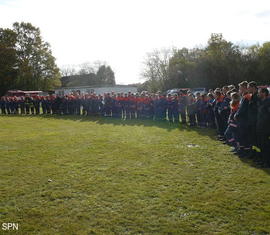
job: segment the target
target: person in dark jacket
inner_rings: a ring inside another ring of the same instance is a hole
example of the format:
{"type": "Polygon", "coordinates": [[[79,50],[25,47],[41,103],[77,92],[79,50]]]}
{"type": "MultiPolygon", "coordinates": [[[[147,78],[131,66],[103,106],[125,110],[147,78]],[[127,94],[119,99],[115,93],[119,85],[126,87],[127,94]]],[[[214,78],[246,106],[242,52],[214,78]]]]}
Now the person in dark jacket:
{"type": "Polygon", "coordinates": [[[182,91],[179,97],[179,111],[181,118],[181,122],[182,124],[186,124],[186,120],[188,100],[187,91],[185,90],[183,91],[182,91]]]}
{"type": "Polygon", "coordinates": [[[241,95],[241,99],[239,108],[237,112],[235,113],[234,117],[237,122],[237,124],[239,127],[239,143],[240,141],[239,151],[236,153],[241,157],[246,157],[249,155],[251,147],[249,140],[250,138],[248,137],[250,132],[248,124],[248,113],[249,103],[251,99],[251,95],[248,92],[247,88],[248,82],[244,81],[239,84],[239,94],[241,95]]]}
{"type": "Polygon", "coordinates": [[[234,147],[232,150],[232,152],[237,152],[239,145],[238,131],[239,129],[237,125],[237,123],[234,118],[235,113],[237,112],[239,107],[240,101],[240,97],[238,93],[237,92],[233,92],[232,94],[231,92],[231,99],[232,99],[230,103],[230,114],[228,120],[228,124],[227,128],[225,132],[226,142],[230,145],[234,147]]]}
{"type": "Polygon", "coordinates": [[[165,121],[166,119],[167,103],[167,101],[165,97],[159,93],[158,94],[156,97],[154,104],[155,116],[155,120],[160,121],[165,121]]]}
{"type": "MultiPolygon", "coordinates": [[[[257,117],[259,102],[258,91],[256,82],[252,81],[253,82],[249,82],[248,87],[248,91],[251,95],[251,98],[249,102],[248,109],[248,123],[249,135],[248,135],[251,146],[255,146],[258,147],[257,141],[256,126],[257,121],[257,117]]],[[[250,157],[256,157],[256,151],[254,151],[251,149],[250,153],[250,157]]]]}
{"type": "Polygon", "coordinates": [[[260,149],[264,167],[270,167],[270,102],[269,91],[265,88],[261,88],[259,91],[259,96],[261,100],[261,103],[258,108],[256,130],[258,138],[258,145],[260,149]]]}
{"type": "Polygon", "coordinates": [[[224,96],[224,98],[222,102],[220,108],[219,106],[219,111],[218,109],[221,118],[222,126],[222,131],[220,132],[225,133],[226,130],[228,125],[228,121],[230,114],[230,105],[231,99],[230,94],[232,94],[228,91],[224,96]]]}
{"type": "Polygon", "coordinates": [[[41,99],[42,114],[47,114],[48,113],[47,108],[47,97],[45,96],[44,95],[41,99]]]}
{"type": "Polygon", "coordinates": [[[189,93],[188,96],[187,115],[188,113],[189,122],[190,126],[196,126],[196,117],[195,115],[197,111],[197,107],[195,102],[195,98],[193,94],[191,93],[189,93]]]}
{"type": "Polygon", "coordinates": [[[207,107],[206,106],[207,110],[207,114],[206,121],[208,127],[212,128],[216,128],[215,119],[214,111],[215,101],[214,95],[212,93],[208,93],[207,98],[207,105],[206,103],[207,107]]]}
{"type": "Polygon", "coordinates": [[[120,114],[121,108],[118,98],[121,95],[119,94],[116,96],[114,93],[112,96],[112,117],[116,118],[120,118],[120,114]]]}
{"type": "Polygon", "coordinates": [[[221,140],[225,140],[224,133],[224,123],[223,119],[221,115],[222,105],[224,99],[224,95],[220,92],[222,91],[216,89],[215,92],[215,101],[214,112],[215,118],[217,129],[218,139],[221,140]]]}
{"type": "Polygon", "coordinates": [[[30,114],[30,110],[32,115],[34,111],[33,101],[33,98],[29,95],[28,94],[25,98],[25,104],[26,114],[30,114]]]}
{"type": "Polygon", "coordinates": [[[205,119],[204,110],[204,103],[203,98],[199,92],[197,93],[196,94],[196,102],[195,100],[196,106],[196,111],[197,109],[196,114],[197,122],[199,127],[203,127],[204,125],[204,117],[205,119]]]}
{"type": "Polygon", "coordinates": [[[167,100],[168,116],[169,122],[174,123],[172,122],[177,123],[179,122],[178,101],[178,97],[176,93],[174,96],[171,96],[171,94],[168,94],[167,100]]]}
{"type": "Polygon", "coordinates": [[[18,103],[20,111],[20,114],[25,114],[25,100],[24,102],[25,97],[24,96],[20,96],[18,99],[18,103]]]}
{"type": "Polygon", "coordinates": [[[40,114],[40,109],[41,97],[38,95],[34,96],[33,97],[33,103],[35,111],[35,114],[40,114]]]}
{"type": "Polygon", "coordinates": [[[129,106],[130,118],[133,119],[136,117],[136,98],[132,92],[129,97],[129,106]]]}
{"type": "Polygon", "coordinates": [[[0,100],[0,104],[1,114],[6,114],[6,108],[5,110],[6,102],[5,98],[3,95],[0,100]]]}

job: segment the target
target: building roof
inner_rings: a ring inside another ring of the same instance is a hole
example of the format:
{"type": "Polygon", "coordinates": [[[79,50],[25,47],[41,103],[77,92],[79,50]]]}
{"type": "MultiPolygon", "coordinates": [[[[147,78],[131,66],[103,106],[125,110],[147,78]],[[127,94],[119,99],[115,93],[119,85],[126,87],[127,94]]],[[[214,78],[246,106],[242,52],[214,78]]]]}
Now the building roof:
{"type": "Polygon", "coordinates": [[[117,88],[118,87],[132,87],[137,88],[136,86],[126,85],[94,85],[92,86],[85,86],[69,87],[60,87],[55,89],[55,90],[68,89],[84,89],[91,88],[89,89],[94,88],[100,88],[113,87],[117,88]]]}
{"type": "Polygon", "coordinates": [[[15,90],[8,90],[7,93],[9,93],[13,94],[18,93],[31,94],[42,93],[42,91],[29,91],[15,90]]]}

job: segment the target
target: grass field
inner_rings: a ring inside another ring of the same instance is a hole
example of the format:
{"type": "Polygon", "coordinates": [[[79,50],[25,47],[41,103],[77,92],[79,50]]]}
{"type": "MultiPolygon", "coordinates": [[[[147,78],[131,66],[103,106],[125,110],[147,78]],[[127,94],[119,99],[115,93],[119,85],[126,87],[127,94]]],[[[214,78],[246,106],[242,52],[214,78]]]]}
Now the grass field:
{"type": "Polygon", "coordinates": [[[183,127],[150,121],[128,120],[124,121],[104,118],[64,117],[34,117],[0,116],[0,223],[9,222],[19,223],[19,230],[7,232],[0,229],[0,234],[161,234],[268,234],[270,230],[270,170],[257,168],[251,161],[240,159],[229,152],[230,148],[215,140],[215,134],[213,130],[183,127]]]}

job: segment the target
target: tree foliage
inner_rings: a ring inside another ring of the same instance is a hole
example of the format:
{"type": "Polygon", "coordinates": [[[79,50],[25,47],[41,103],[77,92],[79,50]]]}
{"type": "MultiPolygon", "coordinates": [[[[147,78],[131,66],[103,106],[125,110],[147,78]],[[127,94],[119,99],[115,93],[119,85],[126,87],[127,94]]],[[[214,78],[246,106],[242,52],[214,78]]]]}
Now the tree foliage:
{"type": "Polygon", "coordinates": [[[98,62],[95,62],[93,66],[89,63],[84,63],[79,66],[80,69],[77,72],[73,65],[73,67],[65,67],[61,70],[63,77],[61,78],[62,86],[65,87],[83,86],[104,85],[115,85],[115,76],[113,71],[110,66],[105,65],[98,62]]]}
{"type": "Polygon", "coordinates": [[[144,69],[142,74],[146,81],[143,87],[151,91],[155,91],[160,90],[164,91],[171,88],[202,87],[213,88],[231,84],[237,84],[243,80],[253,80],[260,84],[265,84],[269,83],[270,71],[270,42],[265,43],[261,46],[257,45],[253,45],[248,47],[241,47],[225,40],[222,34],[212,34],[207,43],[206,47],[202,48],[194,48],[190,49],[184,48],[171,50],[169,58],[164,54],[164,50],[154,51],[148,54],[144,64],[144,69]]]}
{"type": "Polygon", "coordinates": [[[148,82],[146,83],[146,87],[149,91],[154,92],[158,90],[163,90],[166,88],[166,84],[169,78],[169,62],[172,52],[172,50],[168,49],[163,49],[161,50],[155,50],[151,53],[148,53],[145,61],[144,62],[144,68],[145,68],[142,73],[142,76],[146,78],[148,82]]]}
{"type": "Polygon", "coordinates": [[[18,71],[17,67],[18,67],[17,53],[15,48],[16,42],[16,33],[13,31],[9,29],[4,29],[0,28],[0,95],[5,93],[7,89],[10,89],[15,87],[16,83],[15,83],[17,76],[18,71]]]}
{"type": "Polygon", "coordinates": [[[0,28],[0,51],[1,55],[0,68],[0,72],[1,94],[3,94],[9,89],[40,90],[48,90],[60,85],[60,73],[53,56],[49,44],[42,39],[39,28],[35,27],[29,23],[19,23],[17,22],[13,24],[13,29],[6,29],[0,28]]]}

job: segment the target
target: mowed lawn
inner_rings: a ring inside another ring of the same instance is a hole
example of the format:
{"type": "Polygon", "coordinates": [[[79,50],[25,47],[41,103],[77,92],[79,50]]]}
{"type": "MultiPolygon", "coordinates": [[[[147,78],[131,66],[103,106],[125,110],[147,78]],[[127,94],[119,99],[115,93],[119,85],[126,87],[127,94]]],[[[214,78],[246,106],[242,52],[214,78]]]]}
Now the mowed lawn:
{"type": "Polygon", "coordinates": [[[78,117],[72,116],[62,117],[0,116],[0,223],[11,222],[19,223],[19,231],[0,231],[4,234],[203,234],[268,234],[270,230],[270,169],[260,169],[250,161],[240,159],[229,152],[230,148],[215,140],[215,130],[183,127],[150,121],[78,117]]]}

